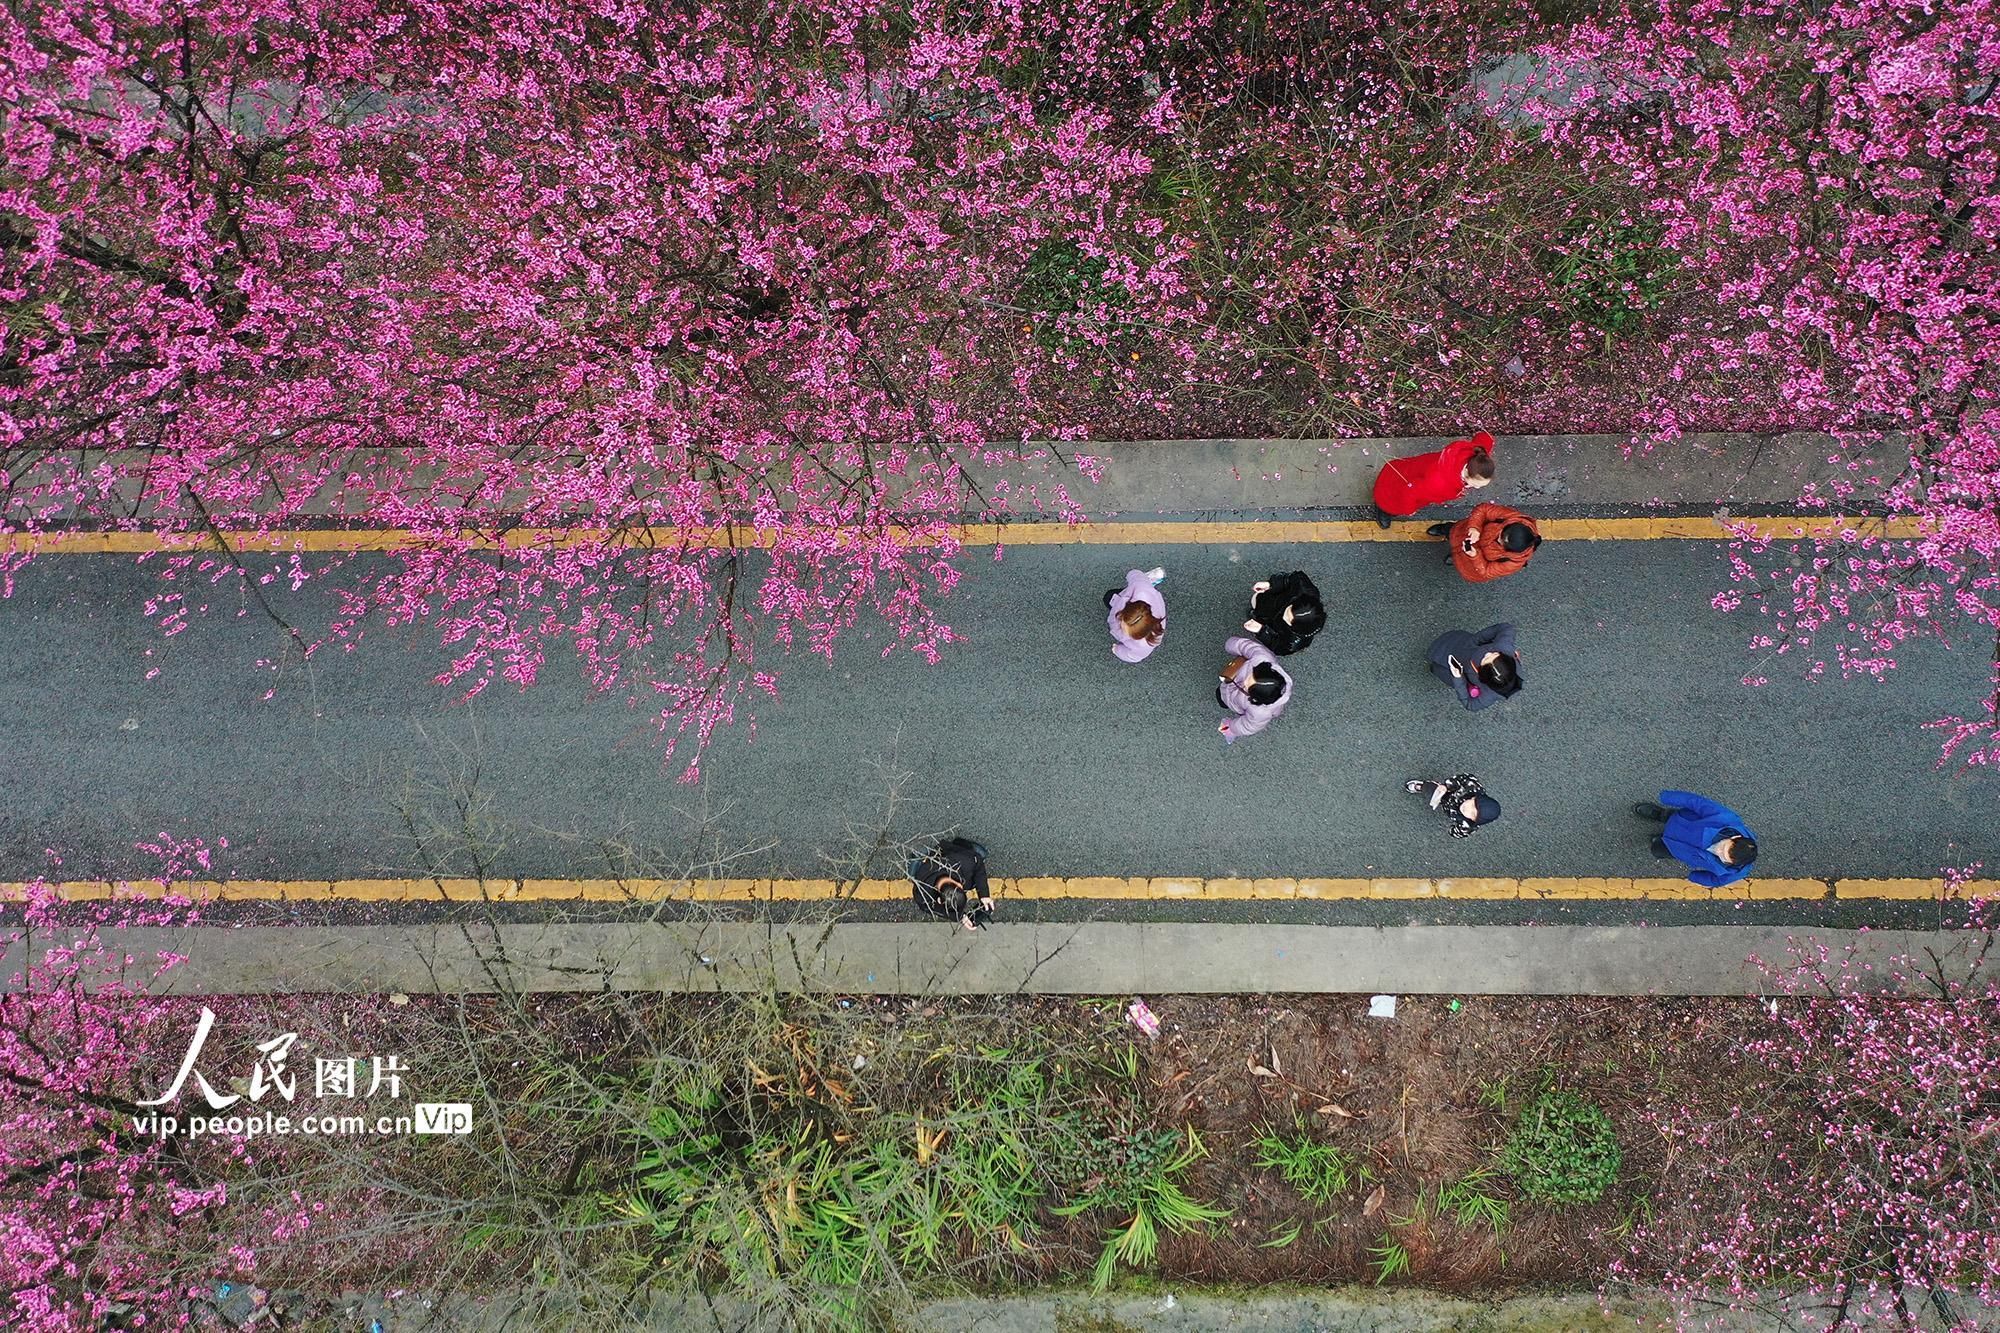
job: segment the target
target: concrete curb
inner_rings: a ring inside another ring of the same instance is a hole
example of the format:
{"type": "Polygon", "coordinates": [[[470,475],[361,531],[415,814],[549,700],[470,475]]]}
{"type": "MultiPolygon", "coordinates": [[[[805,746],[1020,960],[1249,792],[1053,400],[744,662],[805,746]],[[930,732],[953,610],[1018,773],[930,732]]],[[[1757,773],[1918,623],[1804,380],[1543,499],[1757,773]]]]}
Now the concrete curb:
{"type": "MultiPolygon", "coordinates": [[[[1439,449],[1452,437],[1415,438],[1148,440],[958,446],[959,459],[998,454],[1008,462],[962,464],[974,498],[1003,505],[1019,521],[1063,517],[1065,495],[1089,518],[1325,515],[1370,516],[1372,480],[1384,460],[1439,449]]],[[[1636,452],[1629,434],[1499,436],[1495,443],[1500,476],[1479,497],[1521,506],[1539,515],[1564,516],[1643,509],[1651,512],[1711,514],[1722,508],[1739,515],[1794,509],[1805,484],[1840,481],[1860,489],[1842,508],[1857,515],[1878,512],[1870,497],[1908,463],[1907,449],[1898,437],[1887,437],[1872,451],[1841,450],[1838,465],[1834,438],[1820,432],[1686,434],[1667,445],[1636,452]]],[[[362,451],[286,520],[293,528],[365,514],[374,494],[370,483],[388,450],[362,451]],[[351,492],[345,479],[350,473],[362,480],[351,492]]],[[[104,501],[145,518],[149,514],[137,481],[112,487],[104,501]]],[[[148,455],[86,451],[82,462],[92,468],[128,464],[142,474],[148,455]]],[[[421,491],[433,474],[418,470],[407,479],[412,489],[421,491]]],[[[19,487],[45,479],[31,467],[19,487]]],[[[506,496],[495,508],[502,513],[521,497],[506,496]]],[[[978,504],[962,517],[979,518],[978,504]]]]}
{"type": "MultiPolygon", "coordinates": [[[[1669,513],[1759,513],[1795,508],[1805,486],[1840,482],[1859,490],[1844,506],[1853,513],[1876,513],[1878,492],[1908,463],[1907,447],[1893,436],[1861,455],[1817,431],[1780,434],[1720,433],[1690,434],[1645,452],[1633,451],[1629,435],[1497,436],[1497,480],[1476,497],[1555,516],[1636,509],[1669,513]]],[[[1371,515],[1373,478],[1385,459],[1441,449],[1451,436],[1415,439],[1283,440],[1165,440],[1051,445],[1055,456],[1000,469],[969,470],[968,475],[988,495],[1002,487],[1016,518],[1056,516],[1055,485],[1062,482],[1090,518],[1258,513],[1267,516],[1313,513],[1371,515]],[[1100,478],[1095,484],[1079,476],[1079,459],[1090,459],[1100,478]]]]}
{"type": "MultiPolygon", "coordinates": [[[[165,993],[432,992],[812,990],[854,994],[1014,994],[1326,993],[1748,996],[1768,988],[1753,956],[1782,963],[1793,949],[1851,956],[1881,993],[1920,993],[1926,983],[1897,975],[1898,959],[1935,955],[1955,975],[1969,972],[1984,936],[1974,931],[1794,929],[1768,926],[1329,926],[1150,923],[1020,924],[969,934],[949,924],[664,922],[643,924],[507,924],[321,927],[134,927],[104,931],[106,947],[141,959],[161,951],[186,956],[156,987],[165,993]]],[[[5,988],[19,990],[28,947],[17,941],[4,955],[5,988]]],[[[36,958],[51,943],[45,931],[32,940],[36,958]]],[[[1977,975],[2000,979],[2000,956],[1977,975]]]]}
{"type": "MultiPolygon", "coordinates": [[[[1736,1298],[1734,1310],[1725,1294],[1679,1307],[1662,1296],[1549,1291],[1483,1297],[1406,1288],[1264,1286],[1251,1290],[1193,1287],[1162,1281],[1152,1291],[1097,1294],[1075,1289],[1047,1288],[1016,1294],[923,1297],[892,1325],[901,1333],[1299,1333],[1655,1333],[1668,1328],[1698,1327],[1710,1333],[1796,1333],[1819,1313],[1818,1298],[1804,1294],[1736,1298]]],[[[349,1302],[353,1324],[379,1317],[386,1333],[504,1333],[524,1327],[672,1332],[703,1328],[728,1333],[791,1333],[798,1326],[788,1310],[763,1309],[728,1294],[711,1297],[659,1295],[619,1316],[579,1309],[558,1291],[539,1290],[530,1294],[495,1293],[486,1299],[452,1298],[433,1306],[411,1291],[396,1300],[357,1296],[349,1302]]],[[[2000,1317],[1963,1293],[1937,1293],[1962,1329],[2000,1330],[2000,1317]]],[[[1942,1333],[1945,1327],[1929,1292],[1909,1299],[1920,1333],[1942,1333]]]]}
{"type": "MultiPolygon", "coordinates": [[[[997,1299],[938,1300],[926,1303],[905,1327],[912,1333],[1059,1333],[1075,1329],[1129,1330],[1133,1333],[1467,1333],[1625,1333],[1699,1327],[1711,1333],[1795,1333],[1803,1326],[1818,1327],[1802,1306],[1771,1297],[1743,1310],[1720,1309],[1722,1296],[1684,1318],[1667,1299],[1602,1298],[1585,1294],[1530,1294],[1487,1300],[1424,1291],[1337,1288],[1315,1291],[1260,1290],[1244,1293],[1183,1292],[1140,1295],[1053,1294],[997,1299]]],[[[1983,1331],[2000,1327],[2000,1319],[1960,1298],[1956,1309],[1983,1331]]],[[[1920,1331],[1944,1329],[1931,1308],[1912,1299],[1920,1331]]]]}

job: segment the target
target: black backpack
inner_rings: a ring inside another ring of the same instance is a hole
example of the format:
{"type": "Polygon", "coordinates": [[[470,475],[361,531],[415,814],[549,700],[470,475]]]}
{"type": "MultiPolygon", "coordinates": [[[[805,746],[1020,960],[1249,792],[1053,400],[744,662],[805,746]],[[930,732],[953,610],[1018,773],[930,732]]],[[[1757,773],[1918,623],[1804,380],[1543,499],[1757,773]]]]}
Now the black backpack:
{"type": "MultiPolygon", "coordinates": [[[[934,918],[956,922],[968,915],[967,906],[977,902],[970,890],[985,862],[988,850],[981,844],[959,836],[942,841],[934,851],[917,855],[908,863],[913,899],[920,911],[934,918]]],[[[992,913],[974,905],[969,915],[975,925],[984,928],[992,913]]]]}

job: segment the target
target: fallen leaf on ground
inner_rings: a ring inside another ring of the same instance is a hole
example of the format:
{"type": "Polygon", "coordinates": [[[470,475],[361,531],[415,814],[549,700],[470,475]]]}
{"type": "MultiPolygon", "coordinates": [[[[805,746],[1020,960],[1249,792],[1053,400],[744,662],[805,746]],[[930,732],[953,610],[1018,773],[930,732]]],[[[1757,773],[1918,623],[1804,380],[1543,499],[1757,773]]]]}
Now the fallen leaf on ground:
{"type": "Polygon", "coordinates": [[[1276,1077],[1273,1071],[1255,1062],[1254,1057],[1246,1059],[1246,1067],[1254,1076],[1266,1078],[1276,1077]]]}
{"type": "Polygon", "coordinates": [[[1374,1191],[1370,1194],[1364,1203],[1363,1212],[1364,1218],[1371,1217],[1383,1207],[1386,1196],[1386,1186],[1378,1184],[1374,1191]]]}
{"type": "Polygon", "coordinates": [[[1322,1115],[1345,1119],[1355,1119],[1355,1114],[1337,1103],[1329,1103],[1318,1107],[1316,1113],[1322,1115]]]}

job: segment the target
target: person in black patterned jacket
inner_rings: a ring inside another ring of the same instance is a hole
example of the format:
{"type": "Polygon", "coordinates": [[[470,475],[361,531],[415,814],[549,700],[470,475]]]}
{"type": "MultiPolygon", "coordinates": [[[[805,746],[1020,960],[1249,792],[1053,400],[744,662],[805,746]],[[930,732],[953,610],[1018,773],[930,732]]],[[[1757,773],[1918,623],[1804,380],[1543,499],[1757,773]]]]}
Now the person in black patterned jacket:
{"type": "Polygon", "coordinates": [[[1501,813],[1499,802],[1487,795],[1477,777],[1460,773],[1442,782],[1415,778],[1404,784],[1407,792],[1425,797],[1431,809],[1444,811],[1452,822],[1451,835],[1458,838],[1466,837],[1476,828],[1497,820],[1501,813]]]}

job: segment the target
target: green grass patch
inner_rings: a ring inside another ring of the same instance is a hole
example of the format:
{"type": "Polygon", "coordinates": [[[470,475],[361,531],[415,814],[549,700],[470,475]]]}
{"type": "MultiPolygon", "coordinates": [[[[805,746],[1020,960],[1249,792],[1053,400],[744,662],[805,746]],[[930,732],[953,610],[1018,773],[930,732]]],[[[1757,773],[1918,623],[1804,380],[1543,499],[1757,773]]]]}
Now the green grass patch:
{"type": "Polygon", "coordinates": [[[1597,1202],[1618,1179],[1623,1156],[1611,1120],[1599,1106],[1573,1093],[1548,1088],[1524,1108],[1500,1156],[1501,1167],[1513,1177],[1524,1196],[1536,1202],[1561,1205],[1584,1205],[1597,1202]]]}
{"type": "Polygon", "coordinates": [[[1099,1210],[1126,1212],[1130,1217],[1110,1232],[1093,1275],[1093,1290],[1107,1290],[1119,1264],[1143,1269],[1155,1258],[1161,1230],[1177,1233],[1203,1228],[1230,1215],[1230,1210],[1216,1208],[1196,1200],[1183,1190],[1179,1178],[1207,1154],[1192,1126],[1179,1133],[1126,1125],[1115,1140],[1098,1143],[1071,1170],[1088,1172],[1083,1195],[1053,1210],[1057,1216],[1076,1216],[1099,1210]]]}
{"type": "Polygon", "coordinates": [[[1662,244],[1663,227],[1652,219],[1621,218],[1583,217],[1573,220],[1542,255],[1548,277],[1573,316],[1610,336],[1636,333],[1647,313],[1659,306],[1672,286],[1679,266],[1678,254],[1662,244]]]}
{"type": "Polygon", "coordinates": [[[1290,1134],[1266,1127],[1254,1143],[1258,1150],[1257,1167],[1277,1170],[1289,1186],[1306,1202],[1325,1205],[1357,1183],[1371,1178],[1369,1170],[1351,1153],[1335,1145],[1315,1139],[1303,1120],[1296,1120],[1290,1134]]]}
{"type": "Polygon", "coordinates": [[[1018,292],[1019,303],[1030,312],[1035,341],[1050,353],[1075,353],[1085,347],[1098,346],[1117,332],[1132,304],[1130,294],[1121,284],[1107,279],[1111,261],[1102,256],[1086,254],[1074,240],[1050,240],[1039,246],[1023,269],[1018,292]]]}

